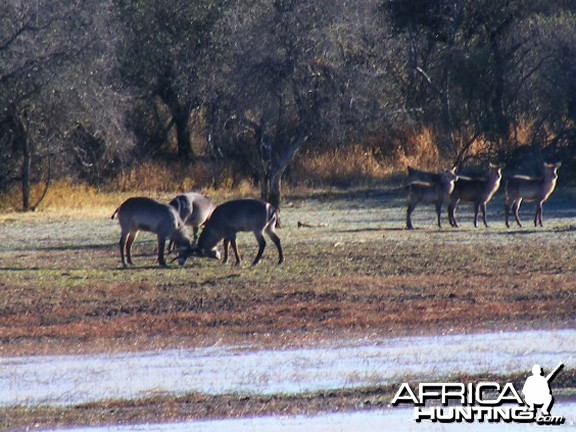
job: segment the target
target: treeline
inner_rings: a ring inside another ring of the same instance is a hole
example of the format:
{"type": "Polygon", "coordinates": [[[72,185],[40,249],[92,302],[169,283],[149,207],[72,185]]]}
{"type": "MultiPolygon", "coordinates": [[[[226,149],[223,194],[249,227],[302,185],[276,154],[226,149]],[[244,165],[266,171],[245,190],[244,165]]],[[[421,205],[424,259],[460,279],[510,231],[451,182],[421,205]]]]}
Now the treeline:
{"type": "Polygon", "coordinates": [[[345,158],[348,148],[362,146],[389,164],[391,154],[406,152],[423,130],[442,160],[457,164],[474,163],[474,159],[528,166],[528,161],[561,160],[570,168],[576,148],[576,3],[570,0],[368,0],[356,2],[337,0],[39,0],[4,0],[0,6],[0,192],[21,184],[23,209],[31,209],[30,184],[66,176],[98,187],[141,161],[155,159],[170,163],[229,165],[240,175],[258,182],[264,198],[279,205],[281,179],[298,151],[301,158],[323,151],[336,151],[345,158]]]}

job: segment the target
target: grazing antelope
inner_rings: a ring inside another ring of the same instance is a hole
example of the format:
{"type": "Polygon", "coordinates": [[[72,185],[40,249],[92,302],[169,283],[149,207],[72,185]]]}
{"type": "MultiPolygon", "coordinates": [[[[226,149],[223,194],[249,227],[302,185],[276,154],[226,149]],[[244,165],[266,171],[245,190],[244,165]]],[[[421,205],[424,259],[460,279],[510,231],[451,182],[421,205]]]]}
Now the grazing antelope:
{"type": "Polygon", "coordinates": [[[117,215],[121,230],[121,235],[119,244],[122,263],[125,268],[129,265],[133,265],[131,254],[131,247],[136,238],[139,231],[145,231],[157,234],[158,244],[158,262],[160,266],[165,267],[164,250],[166,239],[171,239],[179,248],[188,248],[192,244],[185,232],[185,226],[178,213],[173,207],[145,197],[134,197],[128,199],[117,208],[111,218],[113,219],[117,215]]]}
{"type": "Polygon", "coordinates": [[[283,254],[279,237],[275,233],[275,228],[279,213],[268,203],[254,199],[239,199],[223,203],[215,209],[200,235],[197,245],[181,251],[178,259],[180,266],[184,264],[188,256],[195,255],[220,259],[220,253],[215,249],[220,241],[224,239],[224,257],[223,262],[227,262],[229,244],[231,244],[236,258],[236,264],[240,265],[241,261],[236,242],[236,233],[241,232],[253,232],[259,244],[259,250],[252,264],[253,266],[259,263],[266,245],[263,233],[267,234],[277,247],[279,256],[278,264],[283,263],[283,254]]]}
{"type": "Polygon", "coordinates": [[[484,225],[488,227],[486,219],[486,205],[499,188],[502,176],[502,171],[500,167],[491,164],[489,167],[487,178],[472,178],[459,176],[455,184],[454,189],[450,195],[450,202],[448,206],[448,215],[450,223],[453,227],[458,227],[455,215],[457,205],[460,201],[467,202],[472,202],[474,205],[474,226],[478,227],[478,216],[479,210],[481,211],[484,225]]]}
{"type": "Polygon", "coordinates": [[[510,227],[509,222],[510,209],[513,212],[518,226],[522,227],[518,214],[519,208],[523,200],[530,201],[535,201],[535,208],[534,225],[543,227],[542,218],[542,205],[555,189],[558,176],[558,170],[562,163],[559,162],[554,164],[544,163],[544,172],[542,178],[537,178],[525,176],[513,176],[507,179],[505,187],[506,196],[505,199],[505,219],[506,227],[510,227]]]}
{"type": "MultiPolygon", "coordinates": [[[[196,242],[198,238],[199,227],[205,224],[215,207],[210,200],[200,193],[191,192],[189,193],[181,194],[172,199],[169,204],[176,209],[180,217],[185,224],[193,227],[193,241],[196,242]]],[[[169,253],[173,248],[173,242],[171,240],[168,246],[169,253]]]]}
{"type": "Polygon", "coordinates": [[[450,194],[454,188],[454,184],[459,177],[451,170],[446,170],[441,175],[439,183],[435,183],[416,181],[410,183],[404,188],[407,192],[407,201],[408,205],[407,214],[406,225],[408,229],[413,229],[411,218],[412,213],[418,204],[434,204],[436,208],[438,226],[441,228],[441,208],[443,204],[447,205],[450,201],[450,194]]]}

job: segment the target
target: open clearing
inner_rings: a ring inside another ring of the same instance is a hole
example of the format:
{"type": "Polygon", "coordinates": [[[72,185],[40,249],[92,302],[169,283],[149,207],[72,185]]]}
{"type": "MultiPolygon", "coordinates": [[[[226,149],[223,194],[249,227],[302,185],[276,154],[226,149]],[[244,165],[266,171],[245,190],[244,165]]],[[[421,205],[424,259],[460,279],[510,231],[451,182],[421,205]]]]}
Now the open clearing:
{"type": "MultiPolygon", "coordinates": [[[[255,268],[247,267],[257,250],[252,234],[239,235],[239,246],[246,262],[241,268],[206,259],[190,259],[184,268],[160,269],[154,262],[155,237],[142,233],[136,244],[133,269],[121,270],[118,250],[119,226],[107,216],[76,215],[72,218],[47,214],[5,218],[0,227],[0,341],[1,357],[128,352],[247,345],[276,350],[313,346],[335,340],[358,340],[389,337],[494,332],[513,330],[548,330],[576,328],[575,200],[571,191],[559,190],[544,206],[544,229],[531,227],[533,207],[525,203],[520,212],[526,227],[504,229],[501,193],[488,206],[490,228],[473,229],[469,207],[462,204],[459,214],[461,228],[436,228],[433,208],[416,208],[413,220],[416,230],[405,231],[405,209],[401,195],[389,190],[328,192],[288,198],[281,215],[283,228],[279,230],[285,253],[285,264],[276,266],[277,253],[270,241],[261,264],[255,268]],[[298,221],[315,227],[298,229],[298,221]]],[[[121,418],[123,422],[158,421],[216,416],[284,412],[314,413],[313,403],[306,409],[289,410],[287,401],[245,400],[231,397],[219,399],[194,395],[195,411],[175,414],[164,406],[170,402],[117,403],[112,410],[97,406],[89,417],[57,411],[2,409],[5,430],[35,423],[39,428],[65,424],[101,424],[121,418]],[[131,406],[129,414],[120,415],[126,404],[131,406]],[[253,408],[238,408],[254,402],[253,408]]],[[[327,411],[332,406],[358,407],[357,400],[340,406],[335,398],[315,411],[327,411]]],[[[573,376],[574,365],[566,360],[566,376],[573,376]]],[[[508,370],[492,370],[493,374],[508,374],[508,370]]],[[[361,400],[368,390],[355,392],[361,400]]]]}

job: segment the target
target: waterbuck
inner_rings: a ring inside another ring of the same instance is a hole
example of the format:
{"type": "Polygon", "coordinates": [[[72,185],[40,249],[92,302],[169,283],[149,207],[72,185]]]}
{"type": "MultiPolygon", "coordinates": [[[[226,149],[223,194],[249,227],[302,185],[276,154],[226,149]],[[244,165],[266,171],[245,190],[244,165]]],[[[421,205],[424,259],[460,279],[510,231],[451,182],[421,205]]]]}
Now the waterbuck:
{"type": "Polygon", "coordinates": [[[450,194],[458,177],[453,170],[446,170],[441,175],[439,182],[429,182],[415,181],[408,184],[405,188],[407,195],[407,201],[408,205],[407,214],[406,225],[408,229],[413,229],[411,215],[418,204],[434,204],[436,209],[438,226],[441,228],[441,208],[443,204],[449,204],[450,200],[450,194]]]}
{"type": "Polygon", "coordinates": [[[510,227],[509,222],[510,209],[513,212],[518,226],[522,227],[518,214],[519,208],[523,200],[530,201],[535,201],[535,207],[534,226],[542,225],[542,205],[554,190],[558,176],[558,170],[562,163],[558,162],[553,164],[548,163],[544,163],[543,168],[543,177],[539,178],[518,175],[508,178],[505,185],[505,219],[506,227],[510,227]]]}
{"type": "Polygon", "coordinates": [[[487,178],[474,178],[459,176],[455,184],[454,189],[450,195],[450,202],[448,206],[448,216],[450,223],[453,227],[458,227],[455,215],[457,206],[460,201],[467,202],[472,202],[474,206],[474,226],[478,227],[478,214],[481,210],[484,225],[488,227],[486,219],[486,205],[499,188],[502,176],[502,171],[500,167],[490,164],[487,176],[487,178]]]}
{"type": "Polygon", "coordinates": [[[158,244],[158,262],[160,266],[165,267],[164,251],[166,239],[171,239],[180,248],[189,248],[191,243],[185,231],[185,226],[177,211],[172,206],[160,203],[152,199],[143,197],[133,197],[128,199],[117,208],[111,218],[113,219],[117,215],[121,230],[121,235],[119,243],[122,264],[125,268],[129,265],[133,265],[131,254],[131,247],[136,238],[139,231],[145,231],[157,234],[158,244]]]}
{"type": "Polygon", "coordinates": [[[440,183],[442,177],[442,173],[437,173],[426,171],[411,167],[412,166],[407,166],[408,178],[408,183],[421,181],[419,182],[436,183],[440,183]]]}
{"type": "MultiPolygon", "coordinates": [[[[193,227],[193,239],[195,243],[198,239],[199,227],[205,224],[215,207],[210,200],[200,193],[191,192],[189,193],[181,194],[172,199],[169,204],[176,209],[180,217],[185,224],[193,227]]],[[[173,243],[171,240],[168,246],[168,251],[172,251],[173,247],[173,243]]]]}
{"type": "Polygon", "coordinates": [[[181,251],[178,260],[182,266],[190,255],[195,255],[220,259],[220,255],[216,248],[219,242],[224,240],[224,256],[223,263],[227,262],[229,244],[231,244],[236,258],[236,264],[240,265],[241,261],[236,242],[236,236],[238,232],[253,232],[259,244],[259,250],[252,264],[253,266],[259,263],[266,245],[263,233],[267,234],[277,247],[279,257],[278,264],[283,263],[283,254],[279,237],[274,233],[279,213],[268,203],[254,199],[239,199],[223,203],[215,209],[200,235],[197,245],[181,251]]]}

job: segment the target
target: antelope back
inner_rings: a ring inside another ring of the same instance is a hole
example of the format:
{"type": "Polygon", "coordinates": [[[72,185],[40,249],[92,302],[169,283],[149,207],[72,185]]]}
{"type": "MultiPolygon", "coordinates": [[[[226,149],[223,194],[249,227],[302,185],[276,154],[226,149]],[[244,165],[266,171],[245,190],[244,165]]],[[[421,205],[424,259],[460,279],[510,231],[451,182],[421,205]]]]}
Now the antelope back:
{"type": "Polygon", "coordinates": [[[198,247],[202,250],[211,250],[217,245],[220,240],[234,235],[239,232],[262,232],[269,223],[269,222],[277,217],[277,213],[269,204],[259,200],[253,199],[239,199],[226,202],[215,208],[199,238],[198,247]]]}
{"type": "Polygon", "coordinates": [[[513,176],[508,179],[506,183],[506,194],[509,201],[520,199],[544,201],[548,198],[555,188],[558,176],[558,169],[562,163],[551,164],[545,163],[543,166],[543,177],[513,176]]]}
{"type": "Polygon", "coordinates": [[[205,196],[199,193],[193,192],[188,192],[190,193],[181,194],[175,197],[170,203],[177,211],[186,224],[197,227],[205,223],[214,209],[213,203],[205,196]]]}

